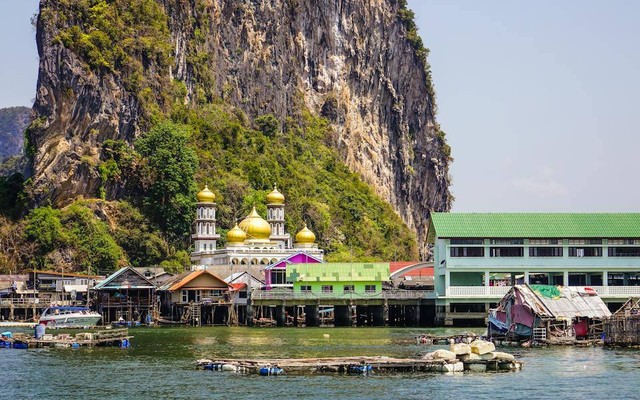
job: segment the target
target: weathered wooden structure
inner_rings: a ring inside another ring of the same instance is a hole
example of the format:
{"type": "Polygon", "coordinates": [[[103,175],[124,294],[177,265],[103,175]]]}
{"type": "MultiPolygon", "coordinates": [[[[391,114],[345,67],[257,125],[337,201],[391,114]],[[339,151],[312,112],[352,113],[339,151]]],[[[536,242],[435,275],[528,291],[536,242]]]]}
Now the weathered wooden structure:
{"type": "Polygon", "coordinates": [[[565,287],[546,285],[533,285],[524,284],[513,286],[501,300],[496,309],[490,310],[489,316],[488,333],[493,340],[503,340],[530,341],[552,344],[570,344],[579,340],[588,340],[599,339],[602,333],[602,322],[611,315],[606,305],[594,290],[588,290],[583,288],[565,287]]]}
{"type": "Polygon", "coordinates": [[[283,369],[285,374],[305,374],[348,373],[351,366],[370,365],[372,373],[398,372],[462,372],[466,370],[476,371],[471,365],[483,365],[485,371],[516,371],[522,369],[522,363],[516,360],[510,361],[497,360],[451,361],[416,358],[398,358],[382,356],[371,357],[363,356],[361,357],[309,358],[301,359],[231,359],[197,360],[196,365],[201,368],[211,364],[226,366],[231,366],[220,370],[248,373],[257,373],[260,368],[267,366],[277,366],[283,369]]]}
{"type": "Polygon", "coordinates": [[[41,338],[37,339],[33,337],[27,337],[20,339],[25,343],[27,343],[29,348],[50,347],[72,348],[83,347],[108,346],[123,347],[129,347],[129,341],[134,337],[129,334],[128,329],[124,328],[122,329],[115,329],[84,332],[79,332],[74,335],[68,334],[57,334],[59,335],[46,334],[41,338]]]}
{"type": "Polygon", "coordinates": [[[124,267],[97,284],[94,288],[95,294],[95,308],[102,315],[104,324],[116,321],[132,321],[142,322],[151,321],[155,313],[156,307],[156,300],[155,296],[156,286],[150,280],[137,270],[131,267],[124,267]]]}
{"type": "Polygon", "coordinates": [[[640,346],[640,298],[634,297],[625,302],[622,307],[613,313],[609,318],[604,321],[604,341],[606,345],[621,346],[640,346]]]}
{"type": "Polygon", "coordinates": [[[193,325],[229,325],[238,323],[233,304],[234,292],[228,283],[208,270],[203,269],[181,273],[171,278],[158,288],[161,299],[161,307],[162,319],[175,322],[180,322],[193,325]]]}

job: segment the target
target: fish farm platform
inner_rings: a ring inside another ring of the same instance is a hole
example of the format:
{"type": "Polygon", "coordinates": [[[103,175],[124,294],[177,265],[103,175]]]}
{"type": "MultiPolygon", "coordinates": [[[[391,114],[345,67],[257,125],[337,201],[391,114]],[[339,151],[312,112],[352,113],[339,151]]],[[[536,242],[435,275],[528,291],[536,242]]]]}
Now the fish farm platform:
{"type": "Polygon", "coordinates": [[[280,368],[284,374],[346,373],[347,373],[361,366],[370,366],[369,371],[375,373],[398,372],[442,372],[440,373],[471,371],[517,371],[522,369],[522,362],[518,361],[490,360],[456,361],[435,360],[429,359],[397,358],[382,356],[373,357],[348,357],[326,358],[280,359],[201,359],[196,362],[196,367],[209,370],[245,373],[259,373],[262,368],[280,368]]]}
{"type": "Polygon", "coordinates": [[[53,335],[49,334],[45,334],[42,338],[38,339],[31,337],[26,338],[21,341],[27,343],[29,348],[52,347],[60,347],[64,348],[69,347],[75,348],[82,347],[110,346],[121,347],[129,347],[130,341],[133,337],[129,335],[128,329],[113,329],[109,330],[104,330],[88,332],[79,332],[74,335],[64,334],[53,335]]]}

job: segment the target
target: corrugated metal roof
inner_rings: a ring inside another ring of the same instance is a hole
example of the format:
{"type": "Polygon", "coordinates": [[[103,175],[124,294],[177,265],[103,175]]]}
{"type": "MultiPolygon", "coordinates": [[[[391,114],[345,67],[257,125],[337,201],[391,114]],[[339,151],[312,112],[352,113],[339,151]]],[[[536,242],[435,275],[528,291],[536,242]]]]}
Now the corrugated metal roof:
{"type": "Polygon", "coordinates": [[[606,305],[598,295],[591,294],[572,287],[558,287],[560,292],[560,296],[552,298],[546,297],[535,291],[528,285],[515,285],[513,290],[517,290],[536,314],[542,317],[551,318],[565,318],[570,320],[576,317],[585,317],[599,319],[609,317],[611,313],[606,305]]]}
{"type": "Polygon", "coordinates": [[[429,241],[433,242],[436,236],[440,238],[640,238],[640,213],[431,213],[431,221],[429,231],[429,241]]]}

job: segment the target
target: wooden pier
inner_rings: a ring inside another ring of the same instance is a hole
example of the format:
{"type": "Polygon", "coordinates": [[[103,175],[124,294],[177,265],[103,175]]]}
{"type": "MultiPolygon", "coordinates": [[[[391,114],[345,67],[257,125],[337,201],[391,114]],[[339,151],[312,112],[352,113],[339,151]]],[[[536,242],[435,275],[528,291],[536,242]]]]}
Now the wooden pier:
{"type": "Polygon", "coordinates": [[[232,359],[198,360],[196,364],[197,368],[204,368],[209,365],[229,366],[221,370],[253,374],[258,373],[259,369],[266,366],[277,366],[283,369],[285,374],[347,373],[350,366],[359,365],[370,365],[373,373],[410,372],[437,372],[441,373],[471,371],[519,371],[522,367],[522,361],[508,361],[496,360],[452,361],[412,358],[398,358],[382,356],[368,357],[311,358],[293,359],[232,359]]]}

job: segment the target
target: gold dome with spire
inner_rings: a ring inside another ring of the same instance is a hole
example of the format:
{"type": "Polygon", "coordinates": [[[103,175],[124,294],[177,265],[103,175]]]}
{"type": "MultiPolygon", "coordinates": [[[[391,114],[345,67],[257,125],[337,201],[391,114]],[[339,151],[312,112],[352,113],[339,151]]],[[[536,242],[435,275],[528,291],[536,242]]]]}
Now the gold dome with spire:
{"type": "Polygon", "coordinates": [[[308,228],[306,223],[305,222],[304,228],[301,230],[296,234],[295,239],[297,244],[314,244],[316,239],[316,235],[309,229],[308,228]]]}
{"type": "Polygon", "coordinates": [[[278,190],[276,184],[274,184],[274,188],[272,192],[271,192],[266,196],[267,204],[281,205],[284,204],[285,198],[283,194],[278,190]]]}
{"type": "Polygon", "coordinates": [[[239,227],[237,223],[236,223],[235,227],[228,231],[226,236],[228,245],[229,244],[235,244],[244,243],[244,242],[247,238],[247,234],[239,227]]]}
{"type": "Polygon", "coordinates": [[[269,223],[261,217],[257,212],[255,206],[254,206],[251,212],[244,220],[239,223],[239,228],[246,232],[247,239],[251,241],[268,241],[271,234],[271,227],[269,223]]]}
{"type": "Polygon", "coordinates": [[[203,203],[213,203],[215,200],[215,195],[208,187],[208,185],[205,185],[204,189],[201,190],[197,195],[198,202],[203,203]]]}

